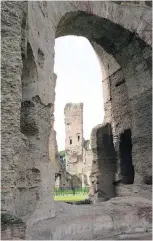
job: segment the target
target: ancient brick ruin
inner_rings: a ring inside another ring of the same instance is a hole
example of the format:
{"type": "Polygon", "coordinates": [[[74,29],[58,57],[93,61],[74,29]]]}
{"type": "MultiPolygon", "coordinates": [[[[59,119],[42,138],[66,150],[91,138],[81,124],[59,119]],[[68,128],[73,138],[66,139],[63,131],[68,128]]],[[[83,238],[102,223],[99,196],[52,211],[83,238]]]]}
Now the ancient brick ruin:
{"type": "Polygon", "coordinates": [[[66,169],[70,174],[74,175],[78,174],[82,175],[83,151],[83,105],[82,103],[78,104],[67,103],[64,110],[65,118],[65,142],[66,162],[66,169]]]}
{"type": "Polygon", "coordinates": [[[66,137],[65,140],[66,162],[66,169],[69,174],[78,176],[81,182],[83,187],[90,185],[90,179],[89,177],[91,172],[92,162],[93,157],[91,149],[89,147],[89,141],[84,140],[83,135],[83,103],[67,103],[65,107],[64,114],[65,112],[65,133],[66,137]]]}
{"type": "Polygon", "coordinates": [[[75,1],[71,2],[45,1],[1,1],[1,32],[2,40],[1,44],[2,56],[1,66],[2,84],[2,173],[1,177],[2,181],[2,210],[5,217],[9,216],[13,221],[17,235],[13,234],[12,228],[5,224],[3,228],[3,239],[13,236],[22,239],[25,232],[25,238],[37,240],[42,239],[103,239],[123,235],[125,239],[133,234],[141,237],[147,234],[151,238],[151,216],[152,152],[152,101],[152,6],[151,1],[75,1]],[[54,132],[53,120],[55,95],[54,54],[55,39],[67,35],[84,36],[89,40],[97,54],[102,69],[103,81],[105,118],[103,123],[93,129],[91,147],[94,155],[91,179],[96,183],[98,192],[96,197],[105,202],[87,206],[73,207],[67,204],[53,202],[55,175],[54,164],[49,155],[49,135],[54,132]],[[121,180],[122,185],[115,189],[111,182],[116,175],[121,180]],[[15,221],[21,218],[22,222],[15,221]]]}

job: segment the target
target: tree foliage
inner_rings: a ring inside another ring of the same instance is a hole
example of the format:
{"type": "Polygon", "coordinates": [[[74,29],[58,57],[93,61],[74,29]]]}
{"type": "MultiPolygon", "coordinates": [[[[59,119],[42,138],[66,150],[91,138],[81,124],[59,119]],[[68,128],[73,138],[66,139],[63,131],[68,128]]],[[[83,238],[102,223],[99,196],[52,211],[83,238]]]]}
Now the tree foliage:
{"type": "Polygon", "coordinates": [[[65,150],[63,150],[59,152],[60,156],[65,157],[65,150]]]}

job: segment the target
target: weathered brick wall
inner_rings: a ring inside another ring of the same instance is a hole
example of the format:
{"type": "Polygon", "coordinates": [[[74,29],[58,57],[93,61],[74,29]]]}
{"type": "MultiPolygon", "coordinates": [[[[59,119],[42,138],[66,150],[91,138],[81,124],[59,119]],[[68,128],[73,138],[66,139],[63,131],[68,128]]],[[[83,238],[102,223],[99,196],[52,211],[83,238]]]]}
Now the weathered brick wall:
{"type": "Polygon", "coordinates": [[[83,173],[82,172],[83,156],[83,104],[81,103],[76,104],[74,103],[67,103],[64,110],[65,118],[65,137],[66,135],[65,142],[66,162],[66,169],[70,174],[74,174],[74,175],[83,173]]]}
{"type": "Polygon", "coordinates": [[[1,218],[1,239],[4,240],[24,240],[25,238],[25,234],[26,224],[20,219],[5,213],[2,213],[1,218]]]}

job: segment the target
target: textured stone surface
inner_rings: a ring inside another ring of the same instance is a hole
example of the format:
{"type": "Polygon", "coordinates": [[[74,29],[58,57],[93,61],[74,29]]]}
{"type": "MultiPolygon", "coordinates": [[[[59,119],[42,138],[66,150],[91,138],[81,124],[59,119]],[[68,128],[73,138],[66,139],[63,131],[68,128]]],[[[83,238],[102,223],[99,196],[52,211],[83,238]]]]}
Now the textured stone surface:
{"type": "Polygon", "coordinates": [[[17,207],[15,206],[16,200],[15,200],[19,192],[17,188],[17,181],[20,177],[20,172],[19,172],[21,160],[22,160],[22,164],[25,163],[22,155],[25,151],[25,141],[22,137],[20,130],[20,113],[22,93],[21,88],[22,63],[21,52],[22,27],[21,26],[27,12],[27,3],[22,4],[18,2],[15,3],[11,2],[2,2],[2,67],[1,71],[2,77],[2,138],[2,193],[2,209],[17,214],[17,207]]]}
{"type": "Polygon", "coordinates": [[[117,196],[122,197],[129,196],[129,197],[131,196],[147,198],[147,199],[152,200],[152,186],[150,185],[139,184],[127,185],[126,185],[121,184],[117,186],[116,189],[117,196]]]}
{"type": "Polygon", "coordinates": [[[51,200],[51,196],[53,196],[53,183],[54,181],[52,173],[51,163],[49,159],[48,143],[50,128],[50,103],[44,104],[39,97],[40,83],[38,72],[37,63],[30,43],[27,44],[26,19],[27,2],[22,3],[16,2],[3,2],[2,5],[2,39],[2,90],[3,94],[2,103],[3,112],[2,121],[3,130],[2,157],[2,209],[8,211],[16,216],[24,217],[26,220],[35,210],[39,201],[43,210],[46,204],[46,212],[41,213],[41,218],[48,213],[50,217],[54,214],[53,202],[51,200]]]}
{"type": "Polygon", "coordinates": [[[151,236],[151,227],[152,211],[151,202],[144,198],[134,197],[126,197],[122,198],[114,198],[104,203],[96,205],[72,205],[61,203],[56,203],[56,208],[58,211],[55,219],[46,220],[35,223],[31,220],[28,224],[28,232],[26,232],[26,239],[42,240],[40,239],[46,240],[50,239],[55,240],[85,240],[104,239],[115,238],[119,234],[126,237],[131,234],[137,234],[143,237],[148,232],[149,236],[151,236]]]}
{"type": "Polygon", "coordinates": [[[49,146],[49,152],[50,158],[52,162],[54,167],[54,171],[55,173],[59,173],[61,169],[60,158],[58,151],[57,143],[56,138],[56,133],[54,129],[52,128],[50,133],[49,146]]]}
{"type": "Polygon", "coordinates": [[[20,219],[5,213],[2,213],[1,216],[1,236],[2,240],[24,240],[25,238],[25,234],[26,224],[20,219]]]}
{"type": "MultiPolygon", "coordinates": [[[[151,178],[151,122],[152,64],[151,53],[152,32],[151,17],[152,10],[149,3],[143,1],[138,3],[128,2],[117,3],[112,1],[103,1],[99,2],[91,1],[56,2],[50,1],[11,2],[3,0],[2,5],[2,67],[1,71],[2,75],[2,209],[27,220],[32,213],[31,219],[38,220],[55,216],[55,210],[53,198],[54,176],[53,164],[49,157],[48,143],[54,108],[55,92],[55,82],[53,77],[55,37],[60,37],[69,34],[87,37],[89,41],[94,42],[107,53],[103,59],[100,51],[95,50],[106,67],[108,59],[111,66],[106,68],[106,81],[103,82],[106,88],[105,103],[106,120],[112,125],[112,132],[118,134],[126,128],[131,128],[133,149],[132,150],[132,157],[136,175],[135,182],[144,183],[151,178]],[[114,88],[109,87],[111,83],[114,88]]],[[[86,233],[89,238],[91,226],[87,224],[80,233],[86,233]]],[[[140,227],[141,220],[132,222],[140,227]]],[[[65,233],[65,237],[72,238],[65,233]]],[[[117,222],[119,226],[123,223],[117,222]]],[[[58,236],[62,237],[60,231],[58,236]]],[[[118,233],[119,228],[115,227],[118,233]]],[[[104,220],[104,214],[101,219],[104,220]]],[[[82,237],[73,235],[78,238],[82,237]]]]}
{"type": "Polygon", "coordinates": [[[116,196],[115,190],[115,186],[113,186],[113,181],[115,180],[116,166],[116,154],[113,143],[113,138],[112,134],[111,125],[109,124],[105,124],[107,125],[99,125],[95,127],[92,131],[91,138],[91,146],[93,154],[93,158],[92,171],[90,176],[91,180],[91,181],[95,187],[94,194],[90,196],[92,196],[101,201],[104,201],[116,196]]]}

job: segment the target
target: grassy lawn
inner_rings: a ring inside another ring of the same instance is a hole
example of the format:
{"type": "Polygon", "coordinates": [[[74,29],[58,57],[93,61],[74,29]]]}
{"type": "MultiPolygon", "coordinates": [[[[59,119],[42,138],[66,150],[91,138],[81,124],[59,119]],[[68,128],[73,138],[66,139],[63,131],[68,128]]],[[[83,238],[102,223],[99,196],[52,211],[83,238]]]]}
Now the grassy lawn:
{"type": "Polygon", "coordinates": [[[67,196],[54,196],[54,200],[57,201],[63,201],[72,202],[84,200],[88,198],[88,195],[76,195],[72,196],[74,195],[71,195],[67,196]]]}

